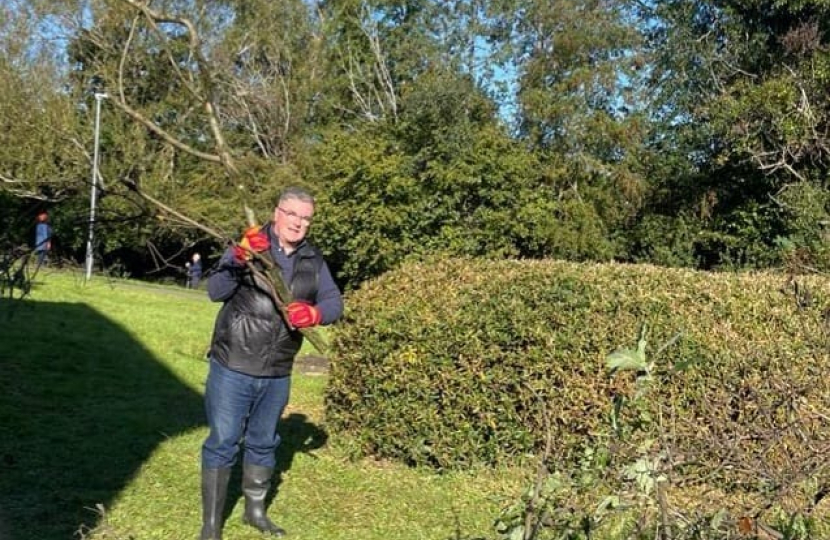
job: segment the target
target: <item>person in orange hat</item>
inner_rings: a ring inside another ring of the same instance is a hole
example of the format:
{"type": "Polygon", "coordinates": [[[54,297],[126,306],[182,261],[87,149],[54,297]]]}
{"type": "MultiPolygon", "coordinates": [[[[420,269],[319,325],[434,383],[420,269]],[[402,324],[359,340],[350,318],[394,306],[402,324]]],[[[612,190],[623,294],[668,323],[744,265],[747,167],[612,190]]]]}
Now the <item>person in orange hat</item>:
{"type": "Polygon", "coordinates": [[[47,212],[43,211],[37,215],[37,222],[35,230],[35,243],[34,250],[37,255],[37,262],[38,266],[46,265],[48,261],[48,255],[51,249],[52,229],[49,223],[49,218],[47,212]]]}

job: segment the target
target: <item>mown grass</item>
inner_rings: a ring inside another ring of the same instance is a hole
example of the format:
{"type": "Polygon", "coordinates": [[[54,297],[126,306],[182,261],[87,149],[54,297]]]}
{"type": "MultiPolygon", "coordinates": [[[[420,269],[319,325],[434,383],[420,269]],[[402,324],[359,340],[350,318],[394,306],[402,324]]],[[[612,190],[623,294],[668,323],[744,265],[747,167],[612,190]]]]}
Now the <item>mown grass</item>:
{"type": "MultiPolygon", "coordinates": [[[[97,539],[196,539],[200,524],[199,451],[206,432],[201,401],[208,364],[203,360],[218,305],[209,302],[204,292],[96,278],[85,284],[80,274],[49,271],[40,273],[30,295],[25,300],[0,300],[0,537],[4,540],[63,540],[79,536],[97,539]]],[[[292,400],[283,423],[284,443],[279,452],[279,486],[269,514],[296,539],[376,539],[380,540],[493,538],[492,524],[500,508],[526,484],[521,471],[470,471],[443,475],[370,460],[351,461],[338,441],[329,439],[322,410],[326,376],[296,372],[292,400]]],[[[239,523],[242,508],[238,486],[232,485],[225,539],[261,538],[257,532],[239,523]]]]}

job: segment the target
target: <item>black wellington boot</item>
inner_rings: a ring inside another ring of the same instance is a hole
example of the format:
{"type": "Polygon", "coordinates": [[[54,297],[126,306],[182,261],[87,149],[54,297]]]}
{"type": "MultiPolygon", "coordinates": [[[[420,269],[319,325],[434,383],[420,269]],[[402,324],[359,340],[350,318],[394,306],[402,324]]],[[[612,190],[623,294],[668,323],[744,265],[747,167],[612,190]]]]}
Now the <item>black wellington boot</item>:
{"type": "Polygon", "coordinates": [[[231,470],[230,468],[219,468],[217,469],[202,469],[202,480],[201,484],[203,517],[203,523],[199,540],[222,540],[223,513],[231,470]]]}
{"type": "Polygon", "coordinates": [[[260,531],[278,537],[283,537],[287,533],[267,517],[265,509],[266,496],[270,487],[274,469],[245,463],[243,469],[242,491],[245,499],[245,510],[243,516],[243,522],[254,527],[260,531]]]}

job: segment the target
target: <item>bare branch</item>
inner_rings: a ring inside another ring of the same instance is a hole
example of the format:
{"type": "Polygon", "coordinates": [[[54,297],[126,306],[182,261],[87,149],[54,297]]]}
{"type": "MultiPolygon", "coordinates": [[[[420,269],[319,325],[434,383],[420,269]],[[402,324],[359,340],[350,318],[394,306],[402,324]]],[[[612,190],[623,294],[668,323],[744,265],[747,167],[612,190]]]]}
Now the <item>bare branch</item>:
{"type": "Polygon", "coordinates": [[[51,199],[39,192],[28,189],[24,187],[17,187],[18,185],[23,186],[32,184],[30,182],[0,173],[0,183],[4,184],[3,190],[18,197],[46,201],[51,199]]]}
{"type": "MultiPolygon", "coordinates": [[[[196,61],[198,74],[202,87],[202,93],[198,92],[177,68],[176,69],[182,83],[191,90],[196,99],[201,102],[206,114],[217,149],[217,154],[211,154],[199,151],[177,139],[130,107],[123,101],[117,104],[122,110],[176,147],[193,155],[209,161],[221,163],[232,175],[238,172],[226,143],[216,112],[216,108],[212,100],[214,84],[210,73],[209,66],[201,51],[201,41],[194,24],[189,19],[170,15],[153,10],[145,3],[134,0],[121,0],[143,13],[151,26],[163,38],[163,34],[158,31],[157,24],[162,23],[174,24],[184,27],[189,39],[189,49],[192,56],[196,61]]],[[[165,51],[169,52],[165,45],[165,51]]]]}
{"type": "Polygon", "coordinates": [[[136,193],[141,197],[151,203],[164,212],[175,217],[183,222],[188,224],[197,229],[201,230],[209,235],[226,243],[230,243],[231,241],[228,237],[207,226],[188,217],[182,213],[165,204],[159,200],[140,190],[136,190],[136,193]]]}
{"type": "Polygon", "coordinates": [[[122,103],[126,103],[126,100],[123,83],[124,78],[123,76],[124,70],[128,56],[135,33],[135,31],[138,21],[138,15],[133,19],[125,45],[122,52],[121,59],[119,63],[118,76],[118,92],[122,103]]]}
{"type": "Polygon", "coordinates": [[[111,100],[115,106],[159,136],[173,146],[198,158],[212,162],[219,163],[224,163],[222,156],[218,154],[213,154],[200,151],[183,142],[167,132],[162,128],[125,103],[117,99],[111,100]]]}
{"type": "MultiPolygon", "coordinates": [[[[398,99],[393,81],[381,45],[381,41],[376,26],[366,23],[362,23],[361,30],[367,41],[373,58],[371,65],[367,67],[365,72],[362,62],[355,58],[351,47],[347,47],[347,56],[344,60],[345,68],[349,82],[349,88],[360,110],[360,116],[375,122],[387,114],[396,119],[398,111],[398,99]]],[[[367,15],[363,20],[372,20],[367,15]]]]}

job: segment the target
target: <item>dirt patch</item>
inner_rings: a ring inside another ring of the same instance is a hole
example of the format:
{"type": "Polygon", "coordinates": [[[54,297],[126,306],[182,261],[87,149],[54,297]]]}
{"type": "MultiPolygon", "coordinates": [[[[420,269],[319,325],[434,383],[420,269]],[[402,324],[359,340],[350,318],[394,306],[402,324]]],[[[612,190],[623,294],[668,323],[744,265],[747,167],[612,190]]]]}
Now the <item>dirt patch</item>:
{"type": "Polygon", "coordinates": [[[305,375],[324,375],[328,373],[329,367],[329,362],[327,358],[320,356],[307,354],[307,355],[298,356],[295,361],[294,369],[305,375]]]}

